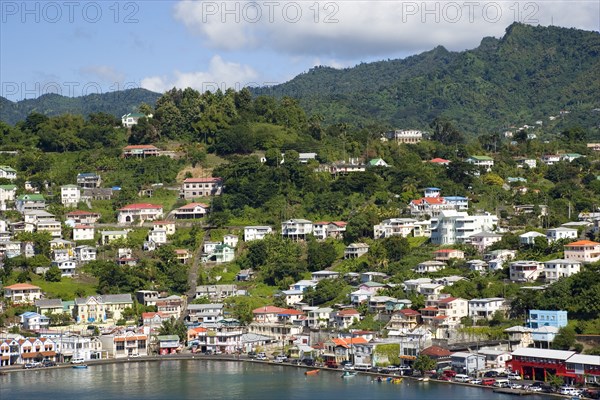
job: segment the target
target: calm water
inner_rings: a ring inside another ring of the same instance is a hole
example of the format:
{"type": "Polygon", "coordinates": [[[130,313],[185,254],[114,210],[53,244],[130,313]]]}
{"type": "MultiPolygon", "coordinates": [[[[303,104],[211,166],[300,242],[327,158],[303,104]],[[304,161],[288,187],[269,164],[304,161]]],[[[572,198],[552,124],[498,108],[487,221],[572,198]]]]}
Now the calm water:
{"type": "MultiPolygon", "coordinates": [[[[96,400],[123,399],[207,399],[275,400],[288,399],[366,400],[389,399],[418,400],[443,400],[447,399],[476,400],[487,399],[510,400],[513,396],[497,394],[487,390],[431,382],[422,383],[406,380],[401,384],[373,383],[370,376],[358,376],[348,379],[340,379],[341,373],[322,371],[318,376],[305,377],[303,369],[246,363],[234,363],[190,360],[186,361],[169,361],[103,365],[91,366],[87,369],[63,369],[37,370],[0,376],[0,399],[96,400]]],[[[543,400],[544,396],[528,396],[526,400],[543,400]]]]}

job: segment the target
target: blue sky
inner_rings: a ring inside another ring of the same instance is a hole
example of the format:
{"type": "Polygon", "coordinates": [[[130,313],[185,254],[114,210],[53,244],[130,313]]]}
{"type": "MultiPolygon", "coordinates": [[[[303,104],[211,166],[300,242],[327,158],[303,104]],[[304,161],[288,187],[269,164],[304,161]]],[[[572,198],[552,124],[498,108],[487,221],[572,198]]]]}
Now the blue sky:
{"type": "Polygon", "coordinates": [[[320,1],[135,1],[2,1],[0,5],[0,95],[14,101],[51,92],[71,96],[135,87],[142,87],[161,92],[172,87],[193,87],[200,90],[281,83],[316,65],[326,65],[339,68],[376,60],[403,57],[441,45],[453,51],[476,47],[484,36],[501,36],[510,23],[517,21],[538,25],[554,25],[599,31],[600,27],[600,1],[594,0],[520,2],[474,1],[320,1]]]}

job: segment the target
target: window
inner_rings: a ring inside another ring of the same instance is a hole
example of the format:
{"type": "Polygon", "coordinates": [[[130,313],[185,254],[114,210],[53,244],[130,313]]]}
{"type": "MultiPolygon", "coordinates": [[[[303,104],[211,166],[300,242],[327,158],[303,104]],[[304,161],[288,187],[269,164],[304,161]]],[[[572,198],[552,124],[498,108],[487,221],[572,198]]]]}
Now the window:
{"type": "Polygon", "coordinates": [[[116,345],[116,350],[119,351],[124,351],[125,345],[125,343],[123,342],[117,342],[116,345]]]}

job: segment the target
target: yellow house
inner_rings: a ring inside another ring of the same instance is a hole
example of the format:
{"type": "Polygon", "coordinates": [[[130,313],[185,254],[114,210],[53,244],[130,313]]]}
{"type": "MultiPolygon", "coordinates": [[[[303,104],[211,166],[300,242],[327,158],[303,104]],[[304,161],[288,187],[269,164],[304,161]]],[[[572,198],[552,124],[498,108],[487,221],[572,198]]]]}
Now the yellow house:
{"type": "Polygon", "coordinates": [[[118,294],[112,295],[90,296],[86,298],[76,298],[73,313],[75,320],[79,323],[102,322],[109,320],[117,321],[122,318],[122,314],[125,309],[133,306],[133,302],[131,294],[118,294]]]}

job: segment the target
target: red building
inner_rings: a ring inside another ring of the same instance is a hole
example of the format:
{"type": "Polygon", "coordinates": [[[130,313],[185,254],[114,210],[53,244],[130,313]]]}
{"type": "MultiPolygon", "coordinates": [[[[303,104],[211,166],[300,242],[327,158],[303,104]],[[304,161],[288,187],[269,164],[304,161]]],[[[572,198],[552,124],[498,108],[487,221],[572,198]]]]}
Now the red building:
{"type": "Polygon", "coordinates": [[[570,378],[575,378],[577,382],[591,384],[600,384],[600,355],[589,355],[575,354],[567,360],[565,377],[566,376],[570,378]]]}
{"type": "Polygon", "coordinates": [[[512,353],[512,360],[507,362],[507,366],[514,372],[519,374],[527,379],[532,379],[542,381],[546,381],[549,375],[557,375],[567,377],[575,377],[574,374],[569,374],[567,370],[567,360],[577,353],[571,351],[567,351],[533,348],[519,348],[512,353]]]}

